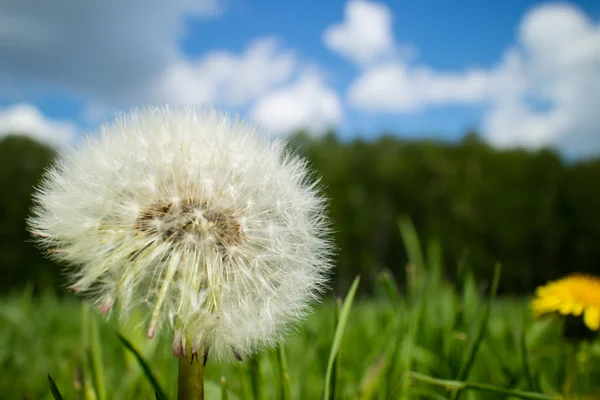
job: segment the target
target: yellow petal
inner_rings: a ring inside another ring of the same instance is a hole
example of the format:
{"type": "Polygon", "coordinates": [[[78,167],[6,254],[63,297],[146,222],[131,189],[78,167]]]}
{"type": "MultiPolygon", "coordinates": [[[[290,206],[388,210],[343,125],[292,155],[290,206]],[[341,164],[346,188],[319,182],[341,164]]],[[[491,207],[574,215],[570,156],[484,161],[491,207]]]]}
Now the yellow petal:
{"type": "Polygon", "coordinates": [[[530,306],[533,312],[534,316],[539,316],[548,313],[558,311],[562,304],[561,300],[553,297],[550,298],[546,297],[544,298],[537,298],[532,301],[530,306]]]}
{"type": "Polygon", "coordinates": [[[579,316],[583,313],[584,307],[584,305],[580,303],[577,303],[573,305],[573,307],[572,314],[575,316],[579,316]]]}
{"type": "Polygon", "coordinates": [[[588,328],[595,331],[599,329],[600,329],[600,308],[590,307],[589,307],[585,310],[584,317],[584,321],[588,328]]]}
{"type": "Polygon", "coordinates": [[[559,310],[560,314],[565,315],[570,315],[573,309],[573,304],[568,302],[566,302],[561,305],[560,304],[559,310]]]}

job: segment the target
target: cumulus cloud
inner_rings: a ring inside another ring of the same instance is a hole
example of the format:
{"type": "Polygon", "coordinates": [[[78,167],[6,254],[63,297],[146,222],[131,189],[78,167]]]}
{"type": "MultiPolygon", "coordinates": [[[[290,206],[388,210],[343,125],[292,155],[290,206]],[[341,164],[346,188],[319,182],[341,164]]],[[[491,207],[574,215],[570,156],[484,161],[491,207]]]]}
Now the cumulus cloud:
{"type": "MultiPolygon", "coordinates": [[[[528,13],[522,21],[519,31],[519,42],[515,49],[519,63],[505,75],[506,79],[515,81],[524,80],[526,85],[509,96],[495,99],[484,119],[484,126],[489,138],[493,143],[503,146],[516,144],[534,147],[550,144],[562,147],[572,153],[583,154],[600,151],[600,63],[600,24],[592,22],[585,14],[575,7],[563,4],[553,4],[539,7],[528,13]]],[[[494,72],[507,68],[505,62],[494,72]]],[[[492,75],[492,80],[498,76],[492,75]]]]}
{"type": "Polygon", "coordinates": [[[393,36],[392,27],[392,17],[389,9],[386,5],[359,0],[352,0],[347,3],[343,22],[333,25],[324,32],[323,39],[326,46],[333,51],[349,59],[353,62],[364,66],[388,58],[397,53],[398,49],[393,36]]]}
{"type": "Polygon", "coordinates": [[[481,101],[485,97],[488,90],[488,78],[485,72],[478,70],[473,70],[461,74],[439,73],[425,66],[414,68],[400,62],[396,62],[372,68],[368,70],[353,83],[348,92],[348,99],[351,105],[364,110],[373,111],[402,112],[414,112],[430,106],[444,104],[449,102],[462,103],[473,103],[481,101]]]}
{"type": "Polygon", "coordinates": [[[26,135],[56,147],[62,147],[75,137],[76,127],[73,123],[64,121],[54,121],[46,117],[35,107],[29,104],[22,103],[5,108],[0,108],[0,137],[12,134],[26,135]]]}
{"type": "Polygon", "coordinates": [[[297,59],[291,51],[282,49],[274,38],[262,38],[249,44],[243,54],[238,55],[225,51],[221,51],[210,53],[197,60],[180,60],[169,66],[157,85],[155,96],[159,98],[167,99],[172,102],[217,103],[237,106],[245,104],[263,94],[270,89],[289,80],[297,65],[297,59]]]}
{"type": "Polygon", "coordinates": [[[549,145],[561,147],[568,152],[581,154],[600,150],[600,79],[600,24],[592,21],[579,9],[565,4],[551,4],[535,7],[523,19],[519,27],[517,42],[507,50],[497,65],[488,69],[469,69],[452,73],[438,70],[425,65],[415,65],[399,59],[371,66],[362,72],[349,87],[347,97],[349,104],[357,109],[371,112],[408,113],[448,104],[485,105],[487,110],[483,117],[482,125],[484,133],[491,142],[500,146],[522,146],[534,148],[549,145]]]}
{"type": "Polygon", "coordinates": [[[321,79],[304,78],[292,85],[292,79],[307,70],[293,51],[285,48],[273,37],[264,37],[251,41],[240,53],[223,50],[214,50],[195,56],[184,53],[179,46],[185,33],[185,22],[195,18],[208,18],[219,13],[220,0],[132,0],[124,3],[116,0],[97,2],[46,1],[35,0],[35,6],[11,0],[0,3],[0,87],[18,86],[61,93],[83,100],[86,104],[82,117],[90,121],[96,121],[110,116],[115,109],[146,104],[169,103],[173,104],[194,103],[241,109],[252,106],[259,99],[254,109],[259,116],[277,131],[286,131],[292,127],[320,128],[340,119],[341,109],[336,93],[325,87],[321,79]],[[284,123],[275,121],[266,111],[275,109],[293,119],[284,123]],[[273,101],[278,98],[295,109],[289,110],[273,101]],[[317,109],[314,104],[321,105],[323,109],[317,109]]]}
{"type": "Polygon", "coordinates": [[[204,17],[212,15],[217,11],[218,0],[133,0],[124,2],[116,0],[98,1],[83,1],[57,0],[50,2],[39,0],[25,2],[8,0],[0,2],[0,81],[18,81],[25,85],[70,91],[94,101],[127,102],[143,98],[154,81],[179,57],[178,40],[184,32],[184,17],[204,17]]]}
{"type": "Polygon", "coordinates": [[[179,45],[185,30],[185,22],[191,18],[207,18],[218,12],[219,0],[177,0],[166,2],[155,0],[134,0],[123,3],[116,0],[97,2],[72,2],[65,0],[57,0],[51,4],[36,0],[36,6],[19,2],[0,2],[0,83],[19,82],[19,86],[58,91],[79,97],[88,102],[89,109],[85,111],[85,116],[93,119],[104,117],[116,108],[147,103],[209,103],[234,107],[244,105],[289,80],[298,64],[294,53],[284,50],[274,38],[264,38],[253,41],[240,55],[226,51],[212,51],[193,58],[183,53],[179,45]]]}
{"type": "Polygon", "coordinates": [[[335,91],[326,86],[319,75],[314,72],[307,72],[295,82],[289,86],[271,92],[259,99],[251,111],[251,116],[273,132],[285,134],[304,129],[317,134],[325,132],[329,128],[336,126],[342,120],[343,114],[341,103],[335,91]]]}

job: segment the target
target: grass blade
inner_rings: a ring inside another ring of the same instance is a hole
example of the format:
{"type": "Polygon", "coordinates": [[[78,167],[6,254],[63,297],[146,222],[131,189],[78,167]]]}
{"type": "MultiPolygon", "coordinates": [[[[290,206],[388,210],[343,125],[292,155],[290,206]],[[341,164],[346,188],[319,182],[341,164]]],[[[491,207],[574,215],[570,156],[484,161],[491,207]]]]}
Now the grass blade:
{"type": "Polygon", "coordinates": [[[395,306],[402,303],[402,297],[393,276],[389,270],[383,270],[379,275],[379,281],[383,288],[391,303],[395,306]]]}
{"type": "Polygon", "coordinates": [[[531,373],[529,362],[526,339],[525,336],[525,332],[522,327],[520,330],[520,335],[519,340],[521,357],[523,373],[526,379],[529,390],[536,391],[540,391],[536,384],[531,373]]]}
{"type": "Polygon", "coordinates": [[[287,359],[284,348],[281,344],[278,348],[277,352],[279,368],[280,378],[280,399],[285,400],[291,400],[291,394],[290,381],[287,363],[287,359]]]}
{"type": "Polygon", "coordinates": [[[83,371],[83,388],[84,398],[87,400],[93,399],[95,400],[97,397],[90,375],[93,375],[93,366],[91,362],[91,357],[89,349],[90,347],[90,314],[88,305],[82,302],[81,307],[81,336],[84,362],[83,371]],[[91,374],[87,372],[92,372],[91,374]]]}
{"type": "Polygon", "coordinates": [[[124,337],[118,332],[117,335],[121,341],[124,346],[135,356],[147,379],[155,391],[161,398],[166,400],[167,398],[164,391],[160,386],[158,382],[152,373],[150,368],[148,364],[143,357],[131,343],[124,337]]]}
{"type": "Polygon", "coordinates": [[[440,394],[430,390],[418,388],[416,388],[411,391],[412,396],[413,395],[417,396],[421,396],[417,398],[424,398],[434,400],[448,400],[446,396],[440,395],[440,394]]]}
{"type": "Polygon", "coordinates": [[[483,392],[502,394],[508,396],[517,397],[522,399],[541,400],[558,400],[560,397],[538,393],[512,389],[507,389],[493,385],[475,382],[465,382],[453,380],[448,380],[435,378],[412,371],[408,373],[408,377],[416,380],[438,386],[442,386],[448,390],[453,390],[457,392],[461,390],[475,390],[483,392]]]}
{"type": "Polygon", "coordinates": [[[227,400],[229,399],[227,386],[227,382],[225,377],[224,376],[220,378],[221,394],[221,400],[227,400]]]}
{"type": "Polygon", "coordinates": [[[373,364],[368,367],[363,376],[358,391],[358,400],[366,400],[374,398],[379,386],[386,367],[386,358],[384,353],[377,358],[373,364]]]}
{"type": "Polygon", "coordinates": [[[402,344],[402,335],[398,335],[394,341],[393,345],[393,349],[390,355],[387,368],[385,380],[384,380],[386,387],[386,398],[391,398],[394,388],[398,386],[394,378],[396,374],[398,359],[400,353],[400,349],[402,344]]]}
{"type": "Polygon", "coordinates": [[[408,258],[409,263],[406,270],[406,279],[409,295],[412,297],[420,293],[424,286],[426,281],[427,272],[425,262],[419,237],[410,218],[407,216],[400,216],[398,219],[398,225],[402,239],[408,258]]]}
{"type": "Polygon", "coordinates": [[[90,321],[90,328],[89,333],[90,337],[90,346],[88,354],[90,358],[90,365],[92,369],[92,379],[98,400],[106,400],[105,392],[106,394],[104,379],[105,374],[103,368],[102,353],[101,348],[100,337],[98,329],[97,319],[95,316],[91,316],[90,321]]]}
{"type": "Polygon", "coordinates": [[[248,364],[250,375],[251,388],[254,400],[262,400],[263,398],[262,382],[261,376],[259,355],[257,354],[249,360],[248,364]]]}
{"type": "Polygon", "coordinates": [[[54,399],[57,400],[63,400],[63,398],[57,386],[51,376],[48,373],[48,380],[50,389],[54,399]]]}
{"type": "Polygon", "coordinates": [[[332,345],[330,353],[325,381],[325,385],[323,399],[330,400],[332,381],[334,363],[337,357],[339,349],[340,348],[343,335],[350,311],[360,280],[360,276],[357,276],[354,281],[344,301],[342,306],[338,323],[335,331],[332,345]]]}
{"type": "MultiPolygon", "coordinates": [[[[464,357],[458,374],[455,381],[464,381],[468,375],[474,360],[476,354],[485,332],[491,308],[491,304],[496,295],[499,285],[501,270],[501,265],[497,263],[494,270],[494,275],[490,292],[485,304],[484,313],[479,324],[474,338],[471,342],[464,357]]],[[[451,397],[452,400],[458,399],[460,395],[460,388],[451,397]]]]}
{"type": "Polygon", "coordinates": [[[407,253],[410,262],[422,273],[424,272],[425,264],[420,241],[413,224],[411,220],[408,216],[404,215],[398,218],[398,225],[407,253]]]}
{"type": "MultiPolygon", "coordinates": [[[[331,375],[332,375],[331,385],[330,400],[334,400],[336,395],[338,378],[339,374],[338,373],[339,350],[337,354],[333,364],[332,371],[331,375]]],[[[341,298],[337,297],[335,302],[334,317],[334,327],[337,327],[338,325],[340,315],[342,306],[342,302],[341,298]]]]}

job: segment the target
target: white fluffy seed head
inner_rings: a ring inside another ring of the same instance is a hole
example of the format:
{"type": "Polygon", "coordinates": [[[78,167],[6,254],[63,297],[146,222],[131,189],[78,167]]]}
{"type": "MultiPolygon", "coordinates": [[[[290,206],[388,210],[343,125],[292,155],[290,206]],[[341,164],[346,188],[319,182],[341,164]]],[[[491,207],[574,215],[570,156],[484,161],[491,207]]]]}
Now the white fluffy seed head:
{"type": "Polygon", "coordinates": [[[117,305],[123,315],[134,309],[147,309],[148,337],[168,325],[172,329],[176,356],[201,347],[220,360],[248,356],[262,347],[274,345],[282,339],[292,323],[302,318],[323,288],[332,264],[328,222],[324,213],[325,203],[303,159],[289,153],[282,141],[266,139],[255,127],[213,110],[197,111],[192,108],[144,109],[120,116],[112,123],[101,128],[99,134],[85,138],[82,144],[65,152],[47,173],[35,196],[36,204],[29,224],[38,241],[53,257],[70,265],[69,272],[74,290],[88,295],[105,312],[117,305]]]}

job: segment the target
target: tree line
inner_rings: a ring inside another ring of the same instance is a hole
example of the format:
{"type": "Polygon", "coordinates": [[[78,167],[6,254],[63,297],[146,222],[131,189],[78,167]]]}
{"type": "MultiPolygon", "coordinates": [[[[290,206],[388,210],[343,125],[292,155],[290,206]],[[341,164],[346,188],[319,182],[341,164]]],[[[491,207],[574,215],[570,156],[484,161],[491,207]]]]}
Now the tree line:
{"type": "MultiPolygon", "coordinates": [[[[370,290],[382,268],[389,269],[402,284],[407,260],[397,225],[398,215],[409,215],[422,239],[435,238],[441,240],[445,261],[445,274],[453,280],[457,275],[457,260],[466,255],[477,277],[487,280],[496,261],[503,263],[502,291],[518,293],[529,292],[537,285],[572,272],[600,274],[600,158],[566,162],[553,150],[496,149],[488,145],[474,133],[468,133],[461,142],[445,142],[429,140],[406,140],[390,135],[371,140],[340,141],[333,132],[320,139],[299,132],[289,141],[293,150],[307,157],[329,199],[329,209],[337,250],[337,263],[333,286],[344,291],[357,273],[363,277],[363,289],[370,290]]],[[[60,288],[62,280],[60,267],[51,263],[33,245],[24,225],[31,205],[31,194],[44,168],[50,164],[55,156],[54,150],[29,138],[9,135],[0,141],[0,255],[0,293],[19,290],[28,284],[36,290],[49,287],[60,288]]]]}

